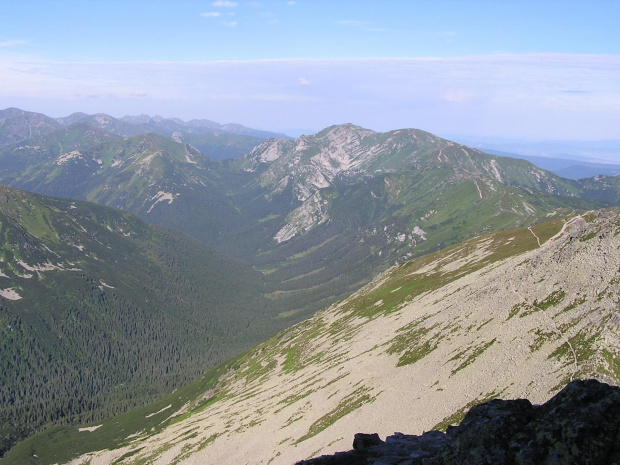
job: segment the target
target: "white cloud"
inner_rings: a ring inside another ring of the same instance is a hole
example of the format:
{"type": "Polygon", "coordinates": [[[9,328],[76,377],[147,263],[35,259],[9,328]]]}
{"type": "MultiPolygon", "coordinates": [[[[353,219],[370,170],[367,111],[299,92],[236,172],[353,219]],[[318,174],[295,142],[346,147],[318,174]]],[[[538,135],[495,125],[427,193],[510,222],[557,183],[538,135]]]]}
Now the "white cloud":
{"type": "Polygon", "coordinates": [[[213,6],[218,7],[235,7],[238,5],[237,2],[225,0],[217,0],[212,3],[213,6]]]}
{"type": "Polygon", "coordinates": [[[217,17],[221,16],[221,13],[217,12],[204,12],[206,13],[202,13],[201,16],[206,17],[217,17]]]}
{"type": "Polygon", "coordinates": [[[27,44],[28,42],[24,40],[10,40],[6,41],[0,41],[0,47],[12,47],[14,46],[27,44]]]}
{"type": "Polygon", "coordinates": [[[372,24],[371,22],[355,20],[341,20],[336,22],[339,24],[355,26],[362,26],[372,24]]]}
{"type": "Polygon", "coordinates": [[[228,27],[235,27],[239,24],[235,21],[225,21],[221,23],[228,27]]]}
{"type": "Polygon", "coordinates": [[[123,115],[138,112],[162,113],[189,119],[199,117],[266,128],[309,127],[320,129],[334,123],[351,122],[377,130],[416,127],[432,132],[556,139],[616,139],[620,120],[620,56],[539,54],[521,55],[502,54],[453,58],[360,59],[314,59],[198,62],[74,63],[41,61],[0,51],[0,100],[4,105],[45,112],[45,105],[55,113],[81,111],[123,115]]]}
{"type": "Polygon", "coordinates": [[[473,99],[475,95],[472,91],[461,89],[447,89],[443,96],[444,100],[451,102],[465,102],[473,99]]]}

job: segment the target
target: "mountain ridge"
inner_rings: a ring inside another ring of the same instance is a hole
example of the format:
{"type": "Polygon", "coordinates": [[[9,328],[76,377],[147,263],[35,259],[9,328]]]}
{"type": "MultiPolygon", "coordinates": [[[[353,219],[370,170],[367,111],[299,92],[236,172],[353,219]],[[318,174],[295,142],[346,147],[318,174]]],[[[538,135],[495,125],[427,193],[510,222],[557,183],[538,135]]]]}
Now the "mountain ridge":
{"type": "MultiPolygon", "coordinates": [[[[316,134],[292,140],[268,139],[244,156],[221,164],[188,145],[157,135],[139,135],[90,145],[86,138],[80,148],[47,155],[48,159],[29,165],[27,170],[0,169],[0,180],[19,188],[51,195],[80,198],[131,211],[148,221],[179,229],[236,258],[245,260],[265,273],[273,283],[272,304],[295,322],[357,289],[386,267],[488,231],[534,224],[551,215],[559,216],[578,209],[598,208],[606,201],[620,202],[620,184],[605,181],[609,186],[602,189],[603,181],[591,180],[588,189],[599,203],[578,199],[582,185],[561,179],[526,162],[489,155],[415,129],[379,133],[350,124],[332,126],[316,134]],[[562,198],[550,193],[571,195],[562,198]]],[[[11,148],[0,154],[2,161],[25,156],[11,148]]]]}

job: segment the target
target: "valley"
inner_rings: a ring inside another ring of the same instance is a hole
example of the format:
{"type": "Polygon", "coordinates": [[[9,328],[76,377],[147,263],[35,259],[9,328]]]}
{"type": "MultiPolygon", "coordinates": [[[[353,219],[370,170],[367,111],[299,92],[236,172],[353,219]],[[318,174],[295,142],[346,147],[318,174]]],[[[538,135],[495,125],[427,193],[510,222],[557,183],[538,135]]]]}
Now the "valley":
{"type": "Polygon", "coordinates": [[[352,435],[365,427],[386,435],[403,429],[419,431],[455,422],[467,406],[496,396],[526,396],[541,403],[575,377],[596,377],[614,384],[618,383],[616,305],[618,290],[618,213],[620,177],[602,176],[579,180],[564,179],[524,161],[488,154],[417,129],[403,129],[380,133],[347,123],[295,138],[207,121],[77,114],[61,119],[10,108],[0,112],[0,184],[0,225],[3,238],[0,266],[0,315],[5,369],[0,417],[7,453],[2,463],[185,463],[288,463],[347,448],[352,435]]]}

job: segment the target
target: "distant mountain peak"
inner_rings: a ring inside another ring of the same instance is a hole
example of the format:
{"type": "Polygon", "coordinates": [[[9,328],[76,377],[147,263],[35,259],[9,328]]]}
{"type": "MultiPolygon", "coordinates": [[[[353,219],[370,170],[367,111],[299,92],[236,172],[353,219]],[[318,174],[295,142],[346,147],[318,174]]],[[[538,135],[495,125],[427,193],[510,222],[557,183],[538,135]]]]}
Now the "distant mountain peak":
{"type": "Polygon", "coordinates": [[[121,122],[122,121],[133,124],[148,124],[155,120],[153,119],[155,118],[151,118],[151,116],[147,114],[140,114],[142,115],[132,116],[127,115],[121,118],[121,122]]]}

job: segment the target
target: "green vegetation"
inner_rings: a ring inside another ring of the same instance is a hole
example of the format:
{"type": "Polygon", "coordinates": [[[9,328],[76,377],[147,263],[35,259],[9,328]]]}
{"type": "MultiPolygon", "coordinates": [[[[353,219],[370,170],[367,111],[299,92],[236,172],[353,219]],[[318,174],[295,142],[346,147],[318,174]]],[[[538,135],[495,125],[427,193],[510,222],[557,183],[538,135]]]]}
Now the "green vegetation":
{"type": "Polygon", "coordinates": [[[310,426],[308,433],[294,442],[298,444],[314,436],[330,426],[340,419],[363,405],[374,401],[374,397],[370,395],[371,389],[364,387],[360,387],[341,400],[337,407],[333,410],[320,418],[310,426]]]}
{"type": "MultiPolygon", "coordinates": [[[[255,153],[280,147],[282,156],[267,164],[249,156],[221,163],[214,160],[236,156],[257,146],[259,139],[218,134],[197,127],[184,132],[177,123],[151,124],[157,133],[144,134],[144,127],[112,119],[107,132],[89,125],[88,117],[71,126],[29,115],[42,124],[26,148],[18,139],[3,142],[0,152],[0,182],[47,195],[83,199],[131,212],[160,227],[149,226],[132,215],[81,202],[4,192],[0,198],[0,268],[11,280],[6,286],[23,299],[0,301],[0,359],[7,368],[0,377],[0,431],[5,439],[0,453],[18,440],[47,426],[99,421],[160,398],[211,367],[359,289],[379,273],[390,269],[388,283],[351,299],[339,309],[350,318],[375,318],[400,309],[409,299],[434,290],[488,264],[537,247],[537,240],[527,227],[544,243],[562,228],[566,215],[603,205],[589,200],[620,202],[620,185],[610,179],[603,190],[596,182],[567,181],[544,172],[523,161],[487,155],[414,129],[378,134],[349,125],[331,128],[305,140],[305,150],[293,141],[268,142],[255,153]],[[374,153],[357,172],[339,175],[320,191],[326,220],[279,243],[274,238],[301,203],[301,191],[315,192],[309,180],[316,165],[312,158],[329,147],[331,131],[350,131],[361,144],[357,152],[374,153]],[[172,226],[195,239],[163,228],[172,226]],[[463,246],[462,240],[479,237],[463,246]]],[[[282,369],[289,374],[328,355],[308,353],[306,344],[322,332],[346,340],[352,330],[346,319],[327,328],[311,327],[288,343],[283,335],[271,341],[285,359],[282,369]]],[[[439,328],[418,326],[398,334],[389,350],[399,356],[399,365],[414,363],[436,348],[439,328]]],[[[261,380],[275,368],[272,360],[247,354],[236,360],[248,380],[261,380]]],[[[565,296],[558,291],[527,309],[513,309],[509,318],[561,304],[565,296]]],[[[475,350],[463,360],[469,363],[478,355],[475,350]]]]}
{"type": "Polygon", "coordinates": [[[457,354],[448,361],[454,361],[463,359],[466,355],[466,357],[459,366],[453,369],[450,376],[456,375],[456,373],[472,363],[483,353],[496,342],[496,337],[492,340],[484,343],[474,347],[471,347],[457,354]]]}
{"type": "Polygon", "coordinates": [[[402,366],[412,364],[417,362],[437,348],[440,339],[432,340],[426,337],[430,332],[438,326],[438,324],[428,327],[419,327],[428,317],[426,317],[412,323],[406,327],[401,329],[401,334],[396,337],[387,351],[388,354],[400,354],[399,360],[397,366],[402,366]]]}
{"type": "Polygon", "coordinates": [[[586,302],[587,301],[587,297],[585,294],[584,296],[577,298],[576,298],[568,305],[561,310],[558,314],[570,311],[586,302]]]}
{"type": "Polygon", "coordinates": [[[603,373],[616,379],[620,379],[620,356],[606,348],[602,350],[602,356],[605,363],[599,366],[599,370],[603,373]]]}
{"type": "Polygon", "coordinates": [[[502,392],[491,392],[476,399],[471,401],[464,406],[453,414],[445,418],[439,423],[434,426],[431,430],[445,431],[449,426],[454,425],[461,423],[467,412],[473,407],[479,404],[484,403],[501,396],[502,392]]]}
{"type": "Polygon", "coordinates": [[[533,302],[533,306],[541,310],[546,310],[550,307],[556,306],[565,298],[566,294],[563,290],[560,289],[551,293],[551,294],[541,301],[536,300],[533,302]]]}
{"type": "Polygon", "coordinates": [[[561,336],[557,332],[553,331],[545,331],[540,329],[536,329],[532,331],[535,335],[535,338],[533,342],[530,346],[530,351],[534,352],[540,349],[544,344],[552,341],[561,336]]]}
{"type": "Polygon", "coordinates": [[[259,299],[263,286],[262,276],[243,265],[220,256],[200,243],[179,233],[149,226],[131,215],[90,204],[33,196],[3,187],[0,192],[1,280],[19,294],[20,300],[3,300],[0,306],[0,361],[5,368],[0,375],[0,426],[9,440],[3,444],[4,450],[17,440],[41,428],[54,425],[94,422],[150,402],[198,377],[208,367],[217,364],[266,337],[273,328],[262,322],[264,315],[259,299]]]}

